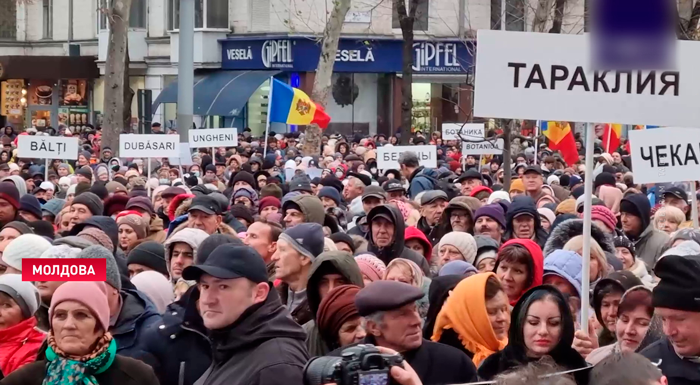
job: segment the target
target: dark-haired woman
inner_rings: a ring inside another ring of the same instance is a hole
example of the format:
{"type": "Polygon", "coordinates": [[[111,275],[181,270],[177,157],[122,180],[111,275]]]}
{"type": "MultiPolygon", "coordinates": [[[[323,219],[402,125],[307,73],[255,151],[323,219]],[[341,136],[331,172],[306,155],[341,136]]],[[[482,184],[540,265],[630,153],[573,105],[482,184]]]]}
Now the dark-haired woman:
{"type": "MultiPolygon", "coordinates": [[[[487,380],[491,380],[498,375],[523,365],[537,361],[547,356],[554,360],[556,364],[566,370],[572,370],[586,368],[587,364],[580,354],[571,347],[574,337],[574,321],[568,305],[560,291],[552,286],[545,285],[532,289],[523,295],[512,311],[508,345],[503,350],[488,357],[482,364],[478,371],[479,377],[487,380]]],[[[588,385],[589,370],[576,370],[573,375],[578,385],[588,385]]]]}
{"type": "Polygon", "coordinates": [[[542,284],[544,259],[541,249],[534,241],[527,239],[514,239],[503,244],[498,253],[494,270],[502,285],[511,305],[515,304],[525,292],[532,288],[542,284]]]}

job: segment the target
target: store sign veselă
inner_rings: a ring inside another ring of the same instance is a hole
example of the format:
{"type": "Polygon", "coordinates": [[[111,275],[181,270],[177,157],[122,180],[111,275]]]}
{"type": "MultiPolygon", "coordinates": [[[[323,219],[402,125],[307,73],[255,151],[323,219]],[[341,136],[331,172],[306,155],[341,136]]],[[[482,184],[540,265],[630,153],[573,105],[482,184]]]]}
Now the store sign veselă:
{"type": "MultiPolygon", "coordinates": [[[[307,39],[290,38],[288,39],[246,40],[229,39],[221,41],[223,48],[222,69],[285,69],[299,71],[312,71],[316,69],[321,48],[313,40],[307,39]]],[[[373,41],[344,40],[340,42],[336,54],[334,71],[339,72],[401,72],[403,63],[401,58],[402,42],[393,40],[373,41]]],[[[425,73],[468,73],[472,62],[472,57],[464,42],[450,41],[422,41],[414,43],[414,71],[425,73]]]]}

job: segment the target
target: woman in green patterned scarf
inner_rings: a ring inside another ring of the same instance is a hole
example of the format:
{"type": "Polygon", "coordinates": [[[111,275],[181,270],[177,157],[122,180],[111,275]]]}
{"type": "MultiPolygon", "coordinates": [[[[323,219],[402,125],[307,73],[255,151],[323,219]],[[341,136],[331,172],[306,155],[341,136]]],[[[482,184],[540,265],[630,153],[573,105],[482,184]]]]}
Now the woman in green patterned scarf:
{"type": "Polygon", "coordinates": [[[68,282],[61,285],[54,293],[49,310],[50,330],[47,338],[46,359],[26,365],[10,374],[0,384],[47,385],[157,385],[158,381],[151,367],[137,360],[116,355],[117,346],[115,341],[109,332],[110,307],[104,282],[68,282]]]}

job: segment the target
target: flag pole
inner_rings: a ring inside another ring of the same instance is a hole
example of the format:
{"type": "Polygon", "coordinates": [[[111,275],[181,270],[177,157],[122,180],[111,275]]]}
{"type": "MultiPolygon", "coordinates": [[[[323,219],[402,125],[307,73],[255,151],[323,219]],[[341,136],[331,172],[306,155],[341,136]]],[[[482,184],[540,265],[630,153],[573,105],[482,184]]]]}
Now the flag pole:
{"type": "Polygon", "coordinates": [[[534,165],[538,165],[538,157],[539,151],[538,144],[539,130],[540,120],[536,120],[535,133],[535,140],[534,138],[535,154],[534,165]]]}
{"type": "Polygon", "coordinates": [[[266,121],[265,139],[264,144],[264,159],[267,154],[268,143],[268,139],[270,127],[271,109],[272,98],[273,94],[274,82],[274,78],[272,75],[269,79],[270,89],[268,97],[268,107],[266,121]]]}
{"type": "Polygon", "coordinates": [[[585,159],[586,171],[584,183],[584,197],[583,234],[585,235],[583,239],[582,272],[582,288],[581,292],[587,294],[581,296],[581,330],[588,334],[588,320],[589,298],[588,294],[590,289],[590,260],[591,238],[592,216],[591,211],[592,203],[591,199],[593,192],[593,178],[590,177],[593,175],[593,150],[595,138],[594,127],[593,123],[587,123],[586,136],[586,155],[585,159]]]}
{"type": "Polygon", "coordinates": [[[613,129],[612,123],[609,123],[607,139],[605,150],[608,154],[609,153],[611,152],[609,147],[610,145],[611,133],[613,129]]]}

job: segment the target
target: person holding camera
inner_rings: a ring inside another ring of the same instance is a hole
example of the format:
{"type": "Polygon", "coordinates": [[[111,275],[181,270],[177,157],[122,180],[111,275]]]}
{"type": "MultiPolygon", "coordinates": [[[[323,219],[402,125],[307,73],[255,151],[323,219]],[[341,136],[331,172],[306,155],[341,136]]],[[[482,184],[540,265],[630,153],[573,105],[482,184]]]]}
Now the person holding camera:
{"type": "MultiPolygon", "coordinates": [[[[412,367],[423,384],[446,384],[476,382],[477,378],[475,366],[466,354],[453,347],[423,339],[422,334],[422,321],[418,312],[416,301],[424,296],[422,290],[405,283],[394,281],[377,281],[359,291],[355,298],[355,304],[360,316],[365,317],[367,335],[362,343],[393,349],[402,355],[407,363],[412,367]]],[[[330,356],[340,356],[346,347],[330,352],[330,356]]]]}

